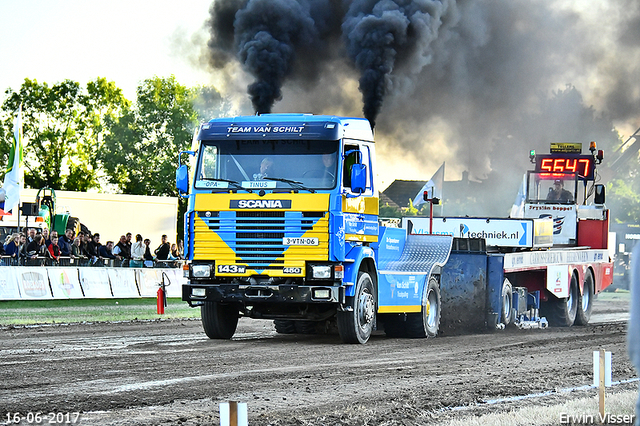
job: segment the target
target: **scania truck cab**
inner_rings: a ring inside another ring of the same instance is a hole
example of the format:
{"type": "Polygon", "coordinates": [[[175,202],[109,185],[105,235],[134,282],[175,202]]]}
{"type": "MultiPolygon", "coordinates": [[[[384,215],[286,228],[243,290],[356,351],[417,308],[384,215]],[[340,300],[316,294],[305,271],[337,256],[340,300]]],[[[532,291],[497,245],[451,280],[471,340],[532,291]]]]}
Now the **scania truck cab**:
{"type": "Polygon", "coordinates": [[[210,338],[230,338],[235,333],[239,316],[276,320],[277,331],[286,332],[335,317],[340,335],[345,342],[365,343],[374,327],[377,304],[377,277],[374,252],[370,245],[378,241],[378,192],[374,185],[375,155],[372,128],[366,119],[298,114],[270,114],[263,115],[215,119],[201,126],[193,142],[190,174],[186,165],[180,165],[176,174],[178,188],[182,196],[189,198],[185,220],[185,256],[189,261],[187,266],[188,284],[183,286],[183,299],[193,306],[200,306],[204,330],[210,338]]]}

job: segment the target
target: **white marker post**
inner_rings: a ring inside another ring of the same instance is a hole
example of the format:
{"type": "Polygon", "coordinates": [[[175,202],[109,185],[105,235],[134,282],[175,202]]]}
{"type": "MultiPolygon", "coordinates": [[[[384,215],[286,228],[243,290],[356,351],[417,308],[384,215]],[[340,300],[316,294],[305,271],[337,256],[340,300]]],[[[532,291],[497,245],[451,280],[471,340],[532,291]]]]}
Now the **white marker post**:
{"type": "Polygon", "coordinates": [[[235,401],[231,401],[227,402],[221,402],[219,407],[220,413],[220,426],[248,426],[248,414],[247,403],[239,403],[235,401]]]}
{"type": "Polygon", "coordinates": [[[599,408],[600,418],[603,419],[605,415],[605,387],[611,387],[611,352],[606,352],[603,348],[599,351],[594,351],[593,356],[594,382],[594,386],[598,386],[599,390],[599,408]]]}

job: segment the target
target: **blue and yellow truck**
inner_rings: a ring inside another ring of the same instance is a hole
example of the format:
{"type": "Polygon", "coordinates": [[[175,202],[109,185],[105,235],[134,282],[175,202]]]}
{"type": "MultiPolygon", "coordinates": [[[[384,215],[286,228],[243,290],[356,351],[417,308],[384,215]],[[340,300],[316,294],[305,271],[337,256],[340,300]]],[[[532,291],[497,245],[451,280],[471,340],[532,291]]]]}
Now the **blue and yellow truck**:
{"type": "MultiPolygon", "coordinates": [[[[441,317],[460,324],[456,317],[473,315],[470,321],[494,328],[518,318],[520,324],[539,324],[540,289],[533,293],[512,287],[504,272],[505,253],[488,251],[485,239],[415,233],[408,227],[396,228],[379,225],[374,136],[370,123],[366,119],[304,114],[267,114],[215,119],[201,125],[194,137],[192,150],[181,153],[191,156],[190,167],[181,164],[176,173],[176,184],[181,196],[188,198],[184,230],[187,285],[183,285],[182,298],[192,306],[200,307],[204,332],[212,339],[229,339],[234,335],[240,316],[273,320],[279,333],[307,333],[333,322],[345,343],[366,343],[374,329],[383,329],[388,336],[427,337],[439,334],[441,317]]],[[[519,219],[530,225],[539,219],[519,219]]]]}

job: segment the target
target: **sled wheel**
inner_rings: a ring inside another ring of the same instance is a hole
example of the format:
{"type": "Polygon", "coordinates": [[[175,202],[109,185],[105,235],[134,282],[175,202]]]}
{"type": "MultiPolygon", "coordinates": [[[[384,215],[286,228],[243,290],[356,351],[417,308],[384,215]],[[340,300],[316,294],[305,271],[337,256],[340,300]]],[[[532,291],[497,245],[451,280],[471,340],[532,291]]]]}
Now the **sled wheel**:
{"type": "Polygon", "coordinates": [[[291,320],[274,320],[274,324],[276,332],[280,334],[295,334],[296,332],[295,322],[291,320]]]}
{"type": "Polygon", "coordinates": [[[434,277],[431,277],[425,290],[422,305],[421,312],[407,314],[406,327],[406,333],[407,337],[413,338],[436,337],[439,329],[441,314],[441,300],[438,282],[434,277]]]}
{"type": "Polygon", "coordinates": [[[509,325],[513,320],[513,290],[510,281],[506,278],[505,278],[502,289],[502,300],[501,321],[505,326],[509,325]]]}

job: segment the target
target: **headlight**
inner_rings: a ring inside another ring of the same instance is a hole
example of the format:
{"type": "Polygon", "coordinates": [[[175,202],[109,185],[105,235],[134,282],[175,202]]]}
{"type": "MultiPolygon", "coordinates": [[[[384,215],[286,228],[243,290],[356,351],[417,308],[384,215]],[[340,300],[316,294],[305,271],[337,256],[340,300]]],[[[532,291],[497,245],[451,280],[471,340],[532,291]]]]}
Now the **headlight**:
{"type": "Polygon", "coordinates": [[[211,269],[210,265],[192,265],[191,269],[192,277],[197,278],[206,278],[211,276],[211,269]]]}
{"type": "Polygon", "coordinates": [[[312,266],[312,277],[318,279],[330,279],[331,277],[331,266],[329,265],[316,265],[312,266]]]}
{"type": "Polygon", "coordinates": [[[192,288],[192,296],[197,297],[205,297],[206,295],[206,289],[204,288],[192,288]]]}

